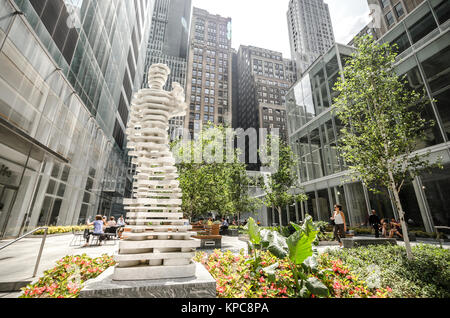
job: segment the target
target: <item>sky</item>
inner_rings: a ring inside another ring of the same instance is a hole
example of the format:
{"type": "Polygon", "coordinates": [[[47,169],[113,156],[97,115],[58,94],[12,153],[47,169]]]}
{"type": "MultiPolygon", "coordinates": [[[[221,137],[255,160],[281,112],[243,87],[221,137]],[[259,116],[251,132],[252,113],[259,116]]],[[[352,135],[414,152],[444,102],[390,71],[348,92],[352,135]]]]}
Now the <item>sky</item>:
{"type": "MultiPolygon", "coordinates": [[[[238,49],[240,45],[251,45],[284,53],[282,57],[291,58],[286,12],[287,14],[289,0],[193,0],[193,6],[207,10],[210,13],[232,18],[232,47],[238,49]]],[[[329,5],[330,11],[336,42],[347,44],[369,21],[369,11],[367,0],[325,0],[329,5]]]]}

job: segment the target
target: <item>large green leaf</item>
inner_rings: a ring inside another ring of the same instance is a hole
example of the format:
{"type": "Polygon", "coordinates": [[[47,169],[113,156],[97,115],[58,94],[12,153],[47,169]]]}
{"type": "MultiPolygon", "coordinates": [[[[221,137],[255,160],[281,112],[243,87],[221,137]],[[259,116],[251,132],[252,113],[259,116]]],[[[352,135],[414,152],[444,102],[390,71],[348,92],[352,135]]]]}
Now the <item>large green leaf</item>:
{"type": "Polygon", "coordinates": [[[289,237],[286,242],[288,246],[289,252],[289,257],[291,261],[298,265],[302,264],[307,258],[313,255],[312,245],[316,238],[319,231],[314,225],[310,216],[306,218],[304,223],[300,230],[296,232],[289,237]]]}
{"type": "Polygon", "coordinates": [[[306,286],[311,293],[318,296],[322,296],[323,297],[328,296],[329,291],[328,289],[318,278],[314,277],[310,277],[305,283],[306,286]]]}
{"type": "Polygon", "coordinates": [[[257,224],[253,218],[249,218],[247,224],[249,236],[250,241],[255,245],[259,245],[261,242],[260,228],[259,228],[257,224]]]}
{"type": "Polygon", "coordinates": [[[283,259],[287,257],[289,253],[288,246],[286,242],[286,238],[276,231],[262,230],[261,233],[261,246],[269,251],[278,258],[283,259]]]}
{"type": "Polygon", "coordinates": [[[272,265],[264,268],[262,269],[268,277],[270,281],[274,282],[276,278],[276,271],[279,266],[279,263],[276,263],[272,265]]]}

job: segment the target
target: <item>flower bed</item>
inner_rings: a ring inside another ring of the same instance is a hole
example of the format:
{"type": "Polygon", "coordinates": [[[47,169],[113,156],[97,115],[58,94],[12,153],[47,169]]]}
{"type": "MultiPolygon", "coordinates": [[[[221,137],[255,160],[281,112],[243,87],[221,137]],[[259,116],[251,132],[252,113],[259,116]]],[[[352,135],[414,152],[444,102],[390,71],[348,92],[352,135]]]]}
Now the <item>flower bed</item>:
{"type": "Polygon", "coordinates": [[[40,278],[37,283],[29,285],[22,289],[23,293],[19,298],[77,298],[86,281],[97,277],[108,268],[115,265],[113,258],[105,254],[101,257],[93,259],[84,254],[80,256],[67,256],[57,262],[57,266],[50,270],[44,272],[44,276],[40,278]]]}
{"type": "MultiPolygon", "coordinates": [[[[243,249],[237,256],[228,251],[224,253],[217,250],[209,256],[205,253],[197,253],[195,260],[202,263],[216,280],[217,297],[222,298],[290,298],[295,297],[295,287],[293,275],[288,260],[280,260],[267,251],[261,251],[261,269],[254,271],[252,267],[252,263],[249,256],[244,254],[243,249]],[[262,268],[274,265],[278,263],[277,272],[274,278],[262,268]]],[[[360,280],[341,263],[324,258],[320,260],[317,273],[309,272],[308,276],[318,278],[329,290],[329,298],[384,298],[389,297],[391,289],[389,287],[383,288],[370,288],[365,282],[360,280]]],[[[308,294],[308,297],[315,298],[315,294],[308,294]]]]}

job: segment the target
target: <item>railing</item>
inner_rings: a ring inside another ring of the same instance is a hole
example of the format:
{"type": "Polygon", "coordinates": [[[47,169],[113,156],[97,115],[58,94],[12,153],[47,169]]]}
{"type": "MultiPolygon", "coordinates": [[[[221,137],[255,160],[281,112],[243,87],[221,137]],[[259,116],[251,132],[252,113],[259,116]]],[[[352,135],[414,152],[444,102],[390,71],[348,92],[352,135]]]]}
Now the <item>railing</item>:
{"type": "Polygon", "coordinates": [[[6,244],[0,247],[0,251],[11,245],[36,232],[42,230],[44,230],[44,236],[43,236],[40,248],[32,277],[34,278],[36,275],[40,261],[45,243],[48,232],[48,227],[40,227],[6,244]]]}

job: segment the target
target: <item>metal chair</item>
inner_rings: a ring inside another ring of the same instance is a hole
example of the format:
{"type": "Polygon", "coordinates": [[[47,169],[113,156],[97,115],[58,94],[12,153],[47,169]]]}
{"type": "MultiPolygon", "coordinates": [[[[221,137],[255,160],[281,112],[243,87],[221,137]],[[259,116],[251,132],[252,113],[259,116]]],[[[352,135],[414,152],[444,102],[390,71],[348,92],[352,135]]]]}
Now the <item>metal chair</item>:
{"type": "Polygon", "coordinates": [[[76,246],[80,246],[83,240],[86,241],[84,232],[72,230],[73,237],[71,241],[69,246],[72,247],[76,246]]]}

